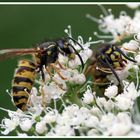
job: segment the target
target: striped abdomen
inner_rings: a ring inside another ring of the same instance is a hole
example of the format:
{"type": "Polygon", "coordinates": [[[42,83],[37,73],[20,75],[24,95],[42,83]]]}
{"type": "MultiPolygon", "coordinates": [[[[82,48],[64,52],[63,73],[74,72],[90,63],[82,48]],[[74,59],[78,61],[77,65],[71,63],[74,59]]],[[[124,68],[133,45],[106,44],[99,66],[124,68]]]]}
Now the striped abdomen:
{"type": "Polygon", "coordinates": [[[26,110],[26,106],[28,101],[30,92],[31,92],[32,86],[33,86],[36,74],[35,69],[36,71],[36,67],[34,63],[28,60],[23,60],[19,61],[18,67],[15,72],[13,81],[12,82],[12,92],[13,100],[15,104],[16,107],[24,111],[26,110]]]}

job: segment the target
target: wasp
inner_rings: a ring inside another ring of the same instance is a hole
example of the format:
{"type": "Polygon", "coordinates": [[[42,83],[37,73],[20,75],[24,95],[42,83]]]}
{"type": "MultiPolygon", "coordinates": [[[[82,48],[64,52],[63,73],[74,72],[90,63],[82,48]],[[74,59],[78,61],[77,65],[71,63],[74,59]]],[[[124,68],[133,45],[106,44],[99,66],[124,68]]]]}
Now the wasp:
{"type": "Polygon", "coordinates": [[[15,71],[14,77],[12,83],[12,95],[15,106],[23,111],[27,111],[27,106],[28,100],[30,96],[31,90],[35,81],[36,75],[41,72],[42,81],[45,81],[44,68],[44,66],[50,76],[52,76],[51,71],[52,67],[55,70],[62,79],[66,79],[61,74],[59,70],[59,68],[63,68],[63,67],[58,60],[59,53],[66,56],[71,59],[74,59],[77,54],[81,62],[82,68],[84,68],[84,63],[81,56],[80,55],[74,47],[71,42],[72,41],[78,44],[83,50],[83,47],[77,41],[70,37],[66,37],[55,41],[49,41],[43,42],[37,45],[33,48],[21,49],[8,49],[0,50],[0,60],[20,55],[32,55],[34,59],[30,60],[27,59],[19,61],[18,67],[15,71]],[[57,64],[61,66],[57,68],[57,64]]]}
{"type": "Polygon", "coordinates": [[[107,78],[107,75],[112,74],[115,76],[120,86],[121,82],[121,81],[116,72],[118,70],[123,70],[125,67],[127,63],[127,59],[128,60],[132,62],[136,63],[136,61],[132,59],[122,51],[118,45],[113,43],[103,43],[93,49],[93,54],[91,58],[91,62],[88,67],[87,67],[85,71],[85,75],[92,74],[94,80],[94,84],[97,85],[99,85],[101,87],[108,85],[109,82],[107,78]]]}

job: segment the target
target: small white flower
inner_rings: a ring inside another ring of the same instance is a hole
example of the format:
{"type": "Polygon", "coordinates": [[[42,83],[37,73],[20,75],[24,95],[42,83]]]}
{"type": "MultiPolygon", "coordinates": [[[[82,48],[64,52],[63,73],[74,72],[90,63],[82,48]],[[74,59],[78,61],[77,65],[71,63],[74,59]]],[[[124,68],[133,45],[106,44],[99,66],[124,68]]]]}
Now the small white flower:
{"type": "Polygon", "coordinates": [[[43,117],[43,121],[46,123],[52,123],[56,121],[57,120],[58,112],[54,111],[55,112],[51,111],[49,112],[43,117]]]}
{"type": "Polygon", "coordinates": [[[43,122],[37,122],[35,128],[35,129],[38,134],[42,134],[47,131],[47,128],[45,123],[43,122]]]}
{"type": "MultiPolygon", "coordinates": [[[[121,81],[125,80],[129,75],[130,74],[129,71],[132,67],[133,69],[134,64],[133,63],[128,61],[128,62],[125,67],[125,68],[121,70],[117,70],[116,72],[118,76],[121,81]]],[[[118,81],[114,75],[112,74],[113,75],[109,75],[106,77],[116,85],[118,85],[118,81]]]]}
{"type": "Polygon", "coordinates": [[[131,118],[130,114],[127,112],[121,112],[117,114],[117,121],[120,122],[126,123],[128,125],[132,125],[131,118]]]}
{"type": "Polygon", "coordinates": [[[72,70],[68,69],[67,72],[66,70],[64,74],[63,72],[64,76],[66,76],[68,82],[78,84],[80,85],[85,83],[86,79],[85,75],[83,73],[79,74],[80,73],[76,70],[72,70]]]}
{"type": "Polygon", "coordinates": [[[109,134],[113,136],[125,136],[130,130],[130,129],[127,125],[122,123],[117,123],[119,124],[112,125],[114,126],[110,128],[109,134]]]}
{"type": "Polygon", "coordinates": [[[82,98],[84,103],[89,104],[93,102],[94,101],[94,97],[92,91],[88,89],[83,95],[85,97],[82,98]]]}
{"type": "Polygon", "coordinates": [[[132,100],[127,98],[122,94],[118,95],[115,99],[117,102],[116,101],[116,106],[120,109],[124,111],[130,109],[131,109],[132,105],[133,105],[133,101],[132,100]]]}
{"type": "Polygon", "coordinates": [[[139,95],[139,94],[134,83],[135,82],[131,82],[131,83],[123,81],[124,83],[124,96],[129,99],[131,100],[135,100],[139,95]]]}
{"type": "Polygon", "coordinates": [[[140,40],[140,32],[139,32],[135,35],[134,36],[135,40],[139,42],[140,40]]]}
{"type": "Polygon", "coordinates": [[[133,65],[134,70],[137,71],[139,70],[139,66],[137,65],[133,65]]]}
{"type": "Polygon", "coordinates": [[[109,134],[115,136],[121,136],[125,135],[131,130],[132,126],[131,118],[130,117],[127,113],[123,112],[122,113],[118,113],[117,117],[116,117],[114,122],[112,126],[108,131],[109,134]]]}
{"type": "Polygon", "coordinates": [[[81,98],[84,100],[82,101],[88,104],[92,103],[94,99],[95,91],[93,94],[91,88],[88,84],[87,89],[83,95],[85,97],[81,98]]]}
{"type": "Polygon", "coordinates": [[[97,97],[96,100],[98,106],[102,108],[105,106],[103,105],[107,103],[105,102],[107,102],[105,97],[97,97]]]}
{"type": "Polygon", "coordinates": [[[33,121],[31,119],[25,118],[27,119],[23,119],[20,123],[20,127],[23,131],[28,132],[31,128],[33,124],[33,121]]]}
{"type": "Polygon", "coordinates": [[[18,123],[18,119],[17,122],[6,118],[2,120],[2,125],[3,123],[2,127],[6,130],[0,132],[3,134],[6,135],[12,131],[17,127],[19,122],[18,123]]]}
{"type": "Polygon", "coordinates": [[[94,107],[94,105],[90,111],[91,113],[92,114],[100,118],[102,115],[102,113],[101,111],[98,107],[94,107]]]}
{"type": "Polygon", "coordinates": [[[45,94],[46,102],[50,102],[51,99],[57,99],[65,93],[65,92],[67,92],[62,89],[58,87],[60,86],[55,86],[57,85],[53,82],[52,81],[49,85],[45,85],[43,88],[45,94]]]}
{"type": "Polygon", "coordinates": [[[111,85],[113,86],[109,86],[106,90],[105,88],[105,93],[103,94],[109,98],[112,98],[116,96],[118,93],[118,87],[115,85],[111,85]]]}
{"type": "Polygon", "coordinates": [[[101,117],[100,126],[101,128],[105,128],[109,129],[112,125],[113,124],[115,119],[115,115],[113,113],[110,113],[106,114],[101,117]]]}
{"type": "MultiPolygon", "coordinates": [[[[11,132],[7,129],[3,130],[5,131],[1,131],[1,134],[6,135],[7,135],[11,132]]],[[[12,129],[11,131],[13,131],[12,129]]]]}
{"type": "MultiPolygon", "coordinates": [[[[57,74],[56,73],[53,77],[53,79],[56,83],[56,87],[58,87],[64,90],[65,92],[67,89],[66,80],[64,80],[57,74]]],[[[65,70],[60,70],[60,71],[63,76],[63,77],[67,79],[68,78],[67,74],[69,74],[65,72],[68,70],[63,71],[65,70]]]]}
{"type": "Polygon", "coordinates": [[[64,111],[62,115],[58,115],[57,118],[57,124],[62,125],[69,124],[69,122],[72,124],[72,122],[70,122],[71,121],[70,118],[69,114],[68,114],[65,112],[64,111]]]}
{"type": "Polygon", "coordinates": [[[91,57],[93,53],[93,51],[92,50],[88,48],[89,49],[82,50],[80,53],[81,56],[83,61],[84,61],[85,64],[86,62],[90,57],[91,59],[91,57]]]}
{"type": "Polygon", "coordinates": [[[68,62],[68,66],[73,69],[77,68],[80,64],[81,66],[81,62],[78,56],[76,54],[75,59],[71,60],[68,62]]]}
{"type": "Polygon", "coordinates": [[[106,101],[105,105],[104,103],[104,107],[109,113],[115,106],[115,105],[113,101],[109,99],[110,100],[106,101]]]}
{"type": "Polygon", "coordinates": [[[64,125],[60,126],[62,125],[57,125],[54,130],[55,131],[55,135],[58,136],[74,136],[75,134],[74,130],[71,126],[67,125],[64,125]]]}
{"type": "Polygon", "coordinates": [[[71,114],[73,117],[73,114],[77,114],[77,113],[79,110],[79,106],[74,104],[73,105],[65,107],[65,109],[63,113],[64,114],[66,114],[71,117],[71,114]]]}
{"type": "Polygon", "coordinates": [[[42,107],[40,106],[40,102],[42,99],[42,97],[37,95],[38,93],[37,89],[34,87],[33,88],[31,92],[30,101],[32,105],[32,106],[29,107],[31,108],[27,108],[34,114],[34,118],[36,116],[39,116],[42,112],[42,107]]]}
{"type": "Polygon", "coordinates": [[[139,54],[135,56],[135,60],[136,60],[138,65],[140,65],[140,54],[139,54]]]}
{"type": "MultiPolygon", "coordinates": [[[[41,104],[36,104],[38,105],[32,106],[29,108],[29,111],[32,115],[33,120],[34,119],[39,116],[40,116],[44,108],[43,108],[41,104]]],[[[42,100],[42,98],[40,98],[40,103],[42,100]]]]}
{"type": "Polygon", "coordinates": [[[127,51],[136,52],[137,51],[139,47],[139,43],[137,41],[133,40],[132,40],[128,43],[124,43],[122,47],[127,51]]]}
{"type": "Polygon", "coordinates": [[[85,120],[84,123],[86,127],[92,128],[96,128],[99,123],[99,121],[97,117],[95,116],[91,116],[85,120]]]}
{"type": "Polygon", "coordinates": [[[33,87],[31,91],[31,95],[37,96],[38,93],[37,88],[33,87]]]}
{"type": "Polygon", "coordinates": [[[84,74],[80,74],[76,77],[75,82],[75,83],[81,85],[85,83],[86,82],[86,78],[84,74]]]}
{"type": "Polygon", "coordinates": [[[89,59],[92,55],[93,53],[93,51],[92,50],[88,48],[89,49],[85,49],[85,53],[89,59]]]}

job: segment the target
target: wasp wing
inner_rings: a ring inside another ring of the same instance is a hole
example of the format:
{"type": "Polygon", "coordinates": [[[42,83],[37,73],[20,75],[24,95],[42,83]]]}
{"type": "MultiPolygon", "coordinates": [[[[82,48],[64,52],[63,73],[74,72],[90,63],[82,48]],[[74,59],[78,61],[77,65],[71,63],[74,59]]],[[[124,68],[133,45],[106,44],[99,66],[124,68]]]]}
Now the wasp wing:
{"type": "Polygon", "coordinates": [[[34,48],[30,48],[32,49],[6,49],[0,50],[0,60],[2,60],[12,57],[20,55],[26,55],[40,52],[40,51],[34,48]]]}

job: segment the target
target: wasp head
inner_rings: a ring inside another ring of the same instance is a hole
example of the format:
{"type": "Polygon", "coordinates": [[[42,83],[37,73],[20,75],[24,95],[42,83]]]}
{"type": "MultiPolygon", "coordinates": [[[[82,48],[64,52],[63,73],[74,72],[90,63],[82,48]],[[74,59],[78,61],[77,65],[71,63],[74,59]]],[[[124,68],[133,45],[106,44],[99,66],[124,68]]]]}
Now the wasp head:
{"type": "Polygon", "coordinates": [[[70,44],[68,39],[62,38],[64,39],[59,39],[61,40],[57,41],[60,53],[64,55],[69,57],[71,59],[75,59],[75,54],[71,46],[71,44],[70,44]]]}
{"type": "Polygon", "coordinates": [[[81,45],[75,40],[73,38],[67,37],[68,38],[63,38],[57,41],[58,46],[59,50],[60,53],[66,56],[68,56],[69,59],[75,59],[75,55],[77,55],[79,58],[81,62],[83,69],[84,67],[84,63],[82,59],[82,58],[78,52],[71,43],[70,40],[71,40],[75,43],[77,43],[81,48],[81,45]]]}
{"type": "Polygon", "coordinates": [[[119,82],[120,84],[120,80],[116,72],[114,71],[118,69],[118,70],[123,68],[125,67],[125,63],[127,63],[127,60],[131,61],[135,63],[136,63],[136,61],[125,54],[120,48],[120,47],[115,44],[107,43],[103,44],[102,44],[96,54],[97,62],[100,66],[100,70],[104,71],[105,73],[105,69],[108,70],[106,69],[110,69],[115,76],[119,82]]]}

